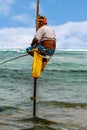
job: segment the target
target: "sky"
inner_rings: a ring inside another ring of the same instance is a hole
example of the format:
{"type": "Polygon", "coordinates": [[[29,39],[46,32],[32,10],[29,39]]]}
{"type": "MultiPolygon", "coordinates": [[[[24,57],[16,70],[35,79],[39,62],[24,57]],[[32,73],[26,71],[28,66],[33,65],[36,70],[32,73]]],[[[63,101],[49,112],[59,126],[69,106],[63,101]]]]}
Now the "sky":
{"type": "MultiPolygon", "coordinates": [[[[49,26],[50,26],[55,30],[57,42],[57,49],[87,49],[87,0],[40,0],[40,9],[39,14],[47,17],[47,21],[49,26]]],[[[36,1],[38,0],[0,0],[0,48],[22,48],[26,49],[30,44],[35,34],[35,29],[36,9],[36,1]]]]}

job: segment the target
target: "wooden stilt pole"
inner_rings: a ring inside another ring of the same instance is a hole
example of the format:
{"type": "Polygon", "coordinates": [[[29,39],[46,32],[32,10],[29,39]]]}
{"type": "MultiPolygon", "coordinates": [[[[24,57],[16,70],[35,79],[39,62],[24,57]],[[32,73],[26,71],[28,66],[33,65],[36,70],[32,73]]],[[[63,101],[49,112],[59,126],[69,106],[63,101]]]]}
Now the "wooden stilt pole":
{"type": "Polygon", "coordinates": [[[36,114],[36,88],[37,82],[36,84],[37,79],[35,77],[34,80],[34,96],[33,109],[33,115],[35,118],[36,114]]]}
{"type": "MultiPolygon", "coordinates": [[[[33,117],[37,116],[36,115],[36,92],[37,82],[37,78],[34,78],[34,89],[33,102],[33,117]]],[[[39,4],[40,0],[37,0],[36,15],[36,30],[37,32],[38,25],[38,21],[39,9],[39,4]]]]}

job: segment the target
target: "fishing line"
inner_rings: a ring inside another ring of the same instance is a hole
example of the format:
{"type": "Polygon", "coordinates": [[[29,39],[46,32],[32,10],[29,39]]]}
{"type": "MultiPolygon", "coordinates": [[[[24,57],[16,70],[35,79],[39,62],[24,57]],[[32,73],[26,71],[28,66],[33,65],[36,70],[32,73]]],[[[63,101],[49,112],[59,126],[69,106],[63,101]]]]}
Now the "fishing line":
{"type": "Polygon", "coordinates": [[[25,56],[28,56],[30,54],[26,54],[16,57],[6,60],[0,63],[0,65],[1,65],[8,62],[21,58],[25,56]]]}
{"type": "Polygon", "coordinates": [[[17,43],[19,44],[14,44],[17,45],[30,45],[30,43],[17,43]]]}
{"type": "MultiPolygon", "coordinates": [[[[2,60],[11,57],[11,55],[9,54],[10,51],[3,51],[5,55],[0,58],[0,60],[2,60]],[[5,52],[7,52],[5,53],[5,52]],[[8,53],[6,54],[6,53],[8,53]]],[[[20,52],[16,50],[11,52],[15,52],[16,51],[17,52],[20,52]]],[[[14,56],[15,56],[16,54],[14,56]]]]}
{"type": "Polygon", "coordinates": [[[0,58],[0,60],[4,59],[10,55],[8,54],[4,55],[4,56],[0,58]]]}

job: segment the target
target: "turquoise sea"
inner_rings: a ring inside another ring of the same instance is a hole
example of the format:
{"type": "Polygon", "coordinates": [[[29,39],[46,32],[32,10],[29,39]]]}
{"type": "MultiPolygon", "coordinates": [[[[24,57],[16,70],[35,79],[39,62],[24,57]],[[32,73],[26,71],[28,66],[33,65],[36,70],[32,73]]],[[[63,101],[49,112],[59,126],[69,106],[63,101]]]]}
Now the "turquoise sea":
{"type": "MultiPolygon", "coordinates": [[[[33,58],[31,56],[27,56],[8,62],[4,64],[0,65],[0,130],[87,130],[87,51],[74,51],[56,50],[55,54],[49,62],[46,67],[44,71],[44,72],[41,73],[41,77],[37,80],[37,107],[36,116],[37,117],[33,118],[33,101],[29,98],[33,96],[33,92],[34,80],[31,75],[32,69],[32,62],[33,58]]],[[[26,54],[25,50],[17,49],[13,50],[9,49],[3,49],[1,50],[0,51],[0,63],[11,58],[26,54]]]]}

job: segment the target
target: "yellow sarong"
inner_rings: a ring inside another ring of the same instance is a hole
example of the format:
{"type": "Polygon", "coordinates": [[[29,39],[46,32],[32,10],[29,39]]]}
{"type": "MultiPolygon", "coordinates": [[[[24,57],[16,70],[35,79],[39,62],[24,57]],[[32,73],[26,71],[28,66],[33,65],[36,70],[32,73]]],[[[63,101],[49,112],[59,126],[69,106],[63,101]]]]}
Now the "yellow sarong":
{"type": "Polygon", "coordinates": [[[35,78],[39,78],[40,76],[41,71],[42,67],[42,59],[45,57],[39,54],[35,51],[34,52],[34,57],[32,67],[32,77],[35,78]]]}

